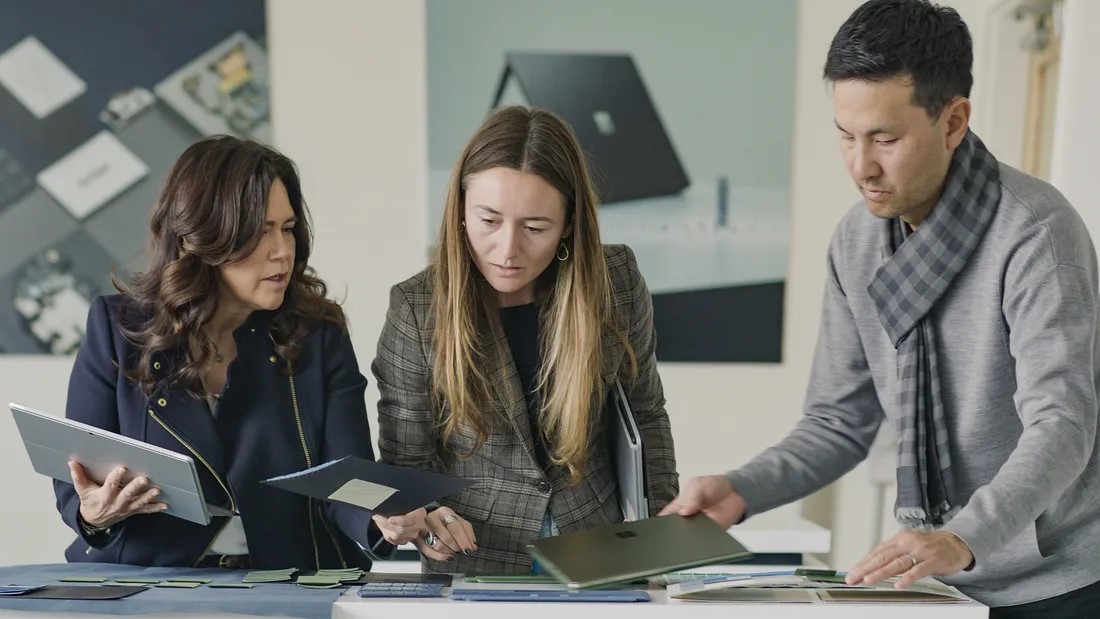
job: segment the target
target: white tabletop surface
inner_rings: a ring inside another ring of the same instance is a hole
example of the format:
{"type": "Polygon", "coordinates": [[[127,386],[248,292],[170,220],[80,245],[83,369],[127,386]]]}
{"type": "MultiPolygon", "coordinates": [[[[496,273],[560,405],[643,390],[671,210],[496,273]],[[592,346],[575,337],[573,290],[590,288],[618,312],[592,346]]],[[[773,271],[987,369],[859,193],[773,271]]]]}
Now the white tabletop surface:
{"type": "MultiPolygon", "coordinates": [[[[668,599],[663,588],[649,586],[651,601],[647,603],[612,604],[604,603],[533,603],[452,601],[446,598],[396,600],[359,598],[351,589],[334,604],[333,619],[389,619],[395,617],[436,617],[448,619],[516,619],[517,615],[529,619],[560,619],[567,612],[572,619],[604,619],[610,614],[640,618],[728,619],[735,618],[791,619],[798,617],[810,617],[824,619],[926,619],[931,616],[941,619],[980,619],[988,616],[988,609],[976,602],[939,604],[892,603],[886,604],[841,604],[820,602],[801,604],[688,602],[668,599]]],[[[555,589],[561,586],[464,583],[456,576],[453,587],[491,589],[555,589]]],[[[788,569],[792,566],[720,566],[700,568],[699,571],[736,573],[788,569]]]]}

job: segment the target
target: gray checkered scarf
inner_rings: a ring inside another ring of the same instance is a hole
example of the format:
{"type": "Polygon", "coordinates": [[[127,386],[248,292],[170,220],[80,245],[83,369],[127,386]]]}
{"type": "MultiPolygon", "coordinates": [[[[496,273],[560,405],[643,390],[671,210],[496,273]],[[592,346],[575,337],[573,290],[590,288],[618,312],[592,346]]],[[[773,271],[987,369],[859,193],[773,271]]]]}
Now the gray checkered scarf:
{"type": "Polygon", "coordinates": [[[912,232],[900,218],[882,222],[884,262],[867,288],[878,309],[879,320],[897,350],[897,371],[900,382],[898,432],[897,499],[894,512],[899,523],[915,529],[935,529],[950,520],[959,508],[955,491],[938,365],[937,338],[929,314],[973,253],[992,219],[1000,199],[999,164],[977,136],[969,131],[954,153],[942,196],[928,218],[912,232]]]}

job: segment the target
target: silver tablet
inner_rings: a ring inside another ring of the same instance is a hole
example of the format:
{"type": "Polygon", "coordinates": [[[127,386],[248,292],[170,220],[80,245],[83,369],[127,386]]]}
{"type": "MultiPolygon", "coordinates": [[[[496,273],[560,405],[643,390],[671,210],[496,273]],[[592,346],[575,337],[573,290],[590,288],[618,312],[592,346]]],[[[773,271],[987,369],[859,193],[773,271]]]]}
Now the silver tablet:
{"type": "Polygon", "coordinates": [[[10,408],[35,472],[72,484],[68,463],[72,459],[82,465],[91,479],[100,484],[119,465],[127,468],[126,482],[138,476],[146,477],[162,491],[155,501],[168,503],[164,513],[203,525],[210,523],[212,515],[231,515],[227,509],[206,505],[193,459],[189,456],[69,419],[52,416],[11,402],[10,408]]]}

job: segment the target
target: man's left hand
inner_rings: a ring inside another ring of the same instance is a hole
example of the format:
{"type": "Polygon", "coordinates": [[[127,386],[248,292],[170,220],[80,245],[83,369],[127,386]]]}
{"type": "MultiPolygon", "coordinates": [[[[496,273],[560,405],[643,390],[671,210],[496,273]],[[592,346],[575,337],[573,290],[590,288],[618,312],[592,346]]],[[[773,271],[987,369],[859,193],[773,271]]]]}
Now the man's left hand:
{"type": "Polygon", "coordinates": [[[861,584],[873,585],[889,577],[901,576],[895,587],[902,590],[925,576],[949,576],[967,568],[975,561],[972,552],[964,541],[952,533],[941,531],[924,531],[906,530],[883,542],[856,564],[845,579],[848,585],[861,584]]]}

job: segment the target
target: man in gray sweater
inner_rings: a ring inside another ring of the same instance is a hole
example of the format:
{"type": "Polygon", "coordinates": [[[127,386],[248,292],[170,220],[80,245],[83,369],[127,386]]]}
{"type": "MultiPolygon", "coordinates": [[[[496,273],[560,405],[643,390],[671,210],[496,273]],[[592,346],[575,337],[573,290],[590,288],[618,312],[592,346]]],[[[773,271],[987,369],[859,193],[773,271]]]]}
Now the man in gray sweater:
{"type": "Polygon", "coordinates": [[[808,495],[837,479],[864,459],[883,419],[893,422],[899,434],[897,517],[906,529],[873,550],[849,572],[848,583],[873,583],[898,574],[903,587],[924,576],[934,576],[993,608],[991,618],[1100,616],[1100,458],[1098,454],[1098,272],[1094,247],[1081,219],[1059,192],[1045,183],[999,163],[969,129],[972,47],[969,31],[956,12],[921,0],[871,0],[856,10],[839,30],[828,53],[823,76],[833,85],[836,129],[845,163],[863,198],[840,222],[831,241],[822,321],[803,418],[787,438],[729,474],[694,478],[664,513],[705,513],[724,526],[808,495]]]}

